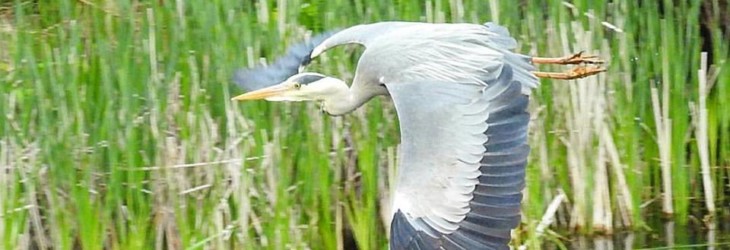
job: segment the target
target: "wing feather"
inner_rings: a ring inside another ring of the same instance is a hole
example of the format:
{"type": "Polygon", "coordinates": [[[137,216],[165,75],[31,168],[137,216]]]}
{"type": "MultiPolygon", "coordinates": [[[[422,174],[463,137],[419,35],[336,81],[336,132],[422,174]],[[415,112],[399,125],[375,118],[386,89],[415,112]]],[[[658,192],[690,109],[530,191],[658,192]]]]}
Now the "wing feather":
{"type": "Polygon", "coordinates": [[[235,72],[232,79],[237,85],[246,91],[252,91],[275,85],[298,73],[300,67],[308,65],[311,61],[310,56],[312,50],[322,42],[337,32],[337,30],[332,30],[314,36],[307,40],[303,41],[291,46],[284,55],[281,56],[269,65],[253,67],[253,68],[240,69],[235,72]]]}
{"type": "Polygon", "coordinates": [[[397,110],[401,128],[401,147],[392,206],[394,213],[391,225],[391,249],[508,249],[510,230],[519,224],[526,160],[529,150],[527,143],[527,125],[530,117],[526,112],[530,88],[538,86],[529,57],[510,52],[518,45],[505,28],[488,22],[484,26],[468,24],[432,24],[393,22],[353,26],[330,37],[313,49],[312,58],[337,45],[353,43],[364,45],[366,49],[360,59],[353,86],[368,84],[385,84],[397,110]]]}
{"type": "Polygon", "coordinates": [[[508,249],[510,231],[518,225],[520,220],[520,205],[524,184],[526,158],[530,151],[526,141],[529,116],[526,112],[528,97],[521,90],[524,84],[515,80],[511,65],[505,63],[497,76],[484,75],[483,79],[487,86],[481,87],[471,84],[446,83],[440,82],[386,83],[397,110],[401,127],[401,154],[395,191],[393,226],[391,228],[391,249],[412,249],[415,245],[421,249],[508,249]],[[440,179],[450,179],[455,181],[443,183],[440,179]],[[449,87],[448,91],[434,90],[449,87]],[[444,221],[455,225],[443,225],[444,221]],[[472,174],[474,169],[478,170],[476,175],[472,174]],[[479,124],[487,127],[472,126],[479,124]]]}

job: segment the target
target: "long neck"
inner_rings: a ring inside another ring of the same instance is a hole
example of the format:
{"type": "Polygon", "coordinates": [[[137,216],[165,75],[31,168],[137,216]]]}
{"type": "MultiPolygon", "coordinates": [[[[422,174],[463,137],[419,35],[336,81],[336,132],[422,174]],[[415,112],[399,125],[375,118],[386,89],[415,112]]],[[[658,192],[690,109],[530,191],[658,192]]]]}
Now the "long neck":
{"type": "Polygon", "coordinates": [[[354,83],[351,89],[344,83],[336,88],[335,93],[324,99],[323,103],[325,111],[331,115],[337,116],[351,112],[361,106],[377,94],[373,91],[368,91],[368,89],[360,87],[362,85],[354,83]]]}

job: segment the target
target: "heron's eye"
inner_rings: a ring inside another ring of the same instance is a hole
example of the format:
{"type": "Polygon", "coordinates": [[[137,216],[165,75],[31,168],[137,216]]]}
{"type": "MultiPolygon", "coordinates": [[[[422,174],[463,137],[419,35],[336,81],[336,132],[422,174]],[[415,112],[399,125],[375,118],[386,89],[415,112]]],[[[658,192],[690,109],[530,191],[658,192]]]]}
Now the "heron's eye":
{"type": "Polygon", "coordinates": [[[295,82],[294,85],[293,85],[295,89],[300,89],[301,88],[301,84],[297,82],[295,82]]]}

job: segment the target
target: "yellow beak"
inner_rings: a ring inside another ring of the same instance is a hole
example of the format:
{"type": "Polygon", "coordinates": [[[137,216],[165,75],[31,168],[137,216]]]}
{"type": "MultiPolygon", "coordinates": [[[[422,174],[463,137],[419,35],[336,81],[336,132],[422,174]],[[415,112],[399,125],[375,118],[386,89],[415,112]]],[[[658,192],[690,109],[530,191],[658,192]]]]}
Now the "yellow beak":
{"type": "Polygon", "coordinates": [[[286,82],[280,84],[257,90],[233,97],[231,100],[236,100],[240,101],[247,100],[255,100],[264,99],[282,94],[292,90],[296,89],[293,84],[286,82]]]}

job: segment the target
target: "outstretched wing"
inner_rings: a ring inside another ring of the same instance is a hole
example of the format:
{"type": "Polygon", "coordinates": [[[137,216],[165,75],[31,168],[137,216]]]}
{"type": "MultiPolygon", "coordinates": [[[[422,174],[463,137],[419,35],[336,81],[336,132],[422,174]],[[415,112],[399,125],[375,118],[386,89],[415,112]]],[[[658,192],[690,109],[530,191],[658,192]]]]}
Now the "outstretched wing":
{"type": "Polygon", "coordinates": [[[368,42],[386,34],[388,31],[415,24],[407,22],[383,22],[378,23],[354,26],[343,30],[334,30],[319,34],[305,41],[296,44],[290,47],[284,55],[278,58],[270,65],[256,67],[237,70],[232,79],[237,85],[247,91],[252,91],[275,85],[298,73],[300,68],[309,64],[313,58],[315,58],[326,50],[340,45],[351,44],[360,44],[366,46],[368,42]]]}
{"type": "Polygon", "coordinates": [[[530,150],[527,144],[527,131],[529,116],[526,111],[529,97],[522,93],[523,85],[531,85],[536,83],[521,83],[509,64],[504,64],[481,77],[486,86],[448,82],[394,82],[386,84],[397,110],[401,129],[400,161],[397,174],[393,202],[394,215],[391,225],[391,249],[508,249],[510,230],[516,227],[520,220],[520,204],[524,182],[526,159],[530,150]]]}
{"type": "Polygon", "coordinates": [[[235,72],[233,79],[235,83],[246,91],[251,91],[275,85],[298,73],[299,67],[308,65],[311,61],[310,55],[313,49],[319,45],[325,40],[335,34],[336,30],[319,34],[307,40],[292,46],[287,50],[286,54],[276,59],[272,64],[253,68],[241,69],[235,72]]]}
{"type": "Polygon", "coordinates": [[[341,45],[352,44],[358,44],[367,47],[374,42],[383,37],[392,37],[390,33],[405,28],[415,26],[423,25],[423,23],[407,22],[377,22],[379,23],[364,24],[353,26],[336,33],[323,41],[317,46],[313,50],[310,57],[312,59],[318,56],[322,53],[327,50],[341,45]]]}

